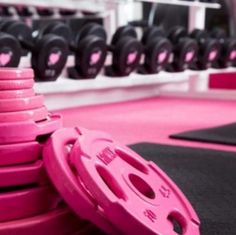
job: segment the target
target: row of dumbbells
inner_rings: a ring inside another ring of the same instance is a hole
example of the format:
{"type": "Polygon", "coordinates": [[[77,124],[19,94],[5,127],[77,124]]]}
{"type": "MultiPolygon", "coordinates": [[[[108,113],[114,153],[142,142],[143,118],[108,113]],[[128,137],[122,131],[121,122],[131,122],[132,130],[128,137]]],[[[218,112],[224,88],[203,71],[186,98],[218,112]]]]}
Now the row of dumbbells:
{"type": "Polygon", "coordinates": [[[134,27],[129,25],[118,28],[113,36],[110,45],[107,44],[107,37],[105,29],[100,25],[96,23],[89,23],[84,25],[78,33],[73,34],[69,26],[62,22],[55,21],[47,24],[38,31],[33,33],[31,28],[21,21],[5,21],[0,24],[0,67],[18,67],[22,56],[31,52],[31,65],[35,72],[37,79],[41,81],[56,80],[61,74],[67,63],[67,59],[69,55],[74,55],[74,66],[67,68],[68,77],[76,79],[85,78],[95,78],[104,67],[104,73],[108,76],[128,76],[131,72],[136,71],[143,74],[155,74],[162,70],[166,70],[170,72],[181,72],[186,69],[203,70],[211,67],[222,68],[234,66],[236,58],[236,39],[232,38],[228,38],[224,30],[216,29],[210,33],[200,30],[195,30],[189,35],[185,28],[177,26],[171,29],[167,35],[160,27],[150,27],[145,30],[141,40],[138,39],[136,31],[134,27]],[[111,61],[109,65],[105,64],[108,52],[111,52],[111,61]]]}
{"type": "Polygon", "coordinates": [[[64,9],[60,9],[56,11],[56,10],[48,8],[49,7],[36,7],[18,6],[14,6],[8,5],[10,6],[3,5],[1,6],[0,7],[0,16],[9,18],[10,17],[46,17],[63,16],[61,17],[68,16],[73,16],[77,14],[77,12],[76,10],[64,9]]]}

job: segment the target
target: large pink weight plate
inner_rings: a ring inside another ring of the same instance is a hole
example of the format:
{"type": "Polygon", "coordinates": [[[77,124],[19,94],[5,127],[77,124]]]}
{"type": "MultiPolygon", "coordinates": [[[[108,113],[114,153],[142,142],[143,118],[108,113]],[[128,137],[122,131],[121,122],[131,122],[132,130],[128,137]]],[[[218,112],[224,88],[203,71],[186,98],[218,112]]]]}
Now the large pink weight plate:
{"type": "Polygon", "coordinates": [[[30,163],[34,162],[38,160],[42,157],[42,144],[39,143],[35,141],[31,142],[29,142],[13,144],[1,145],[0,143],[0,167],[2,166],[6,166],[23,164],[30,163]]]}
{"type": "Polygon", "coordinates": [[[32,69],[28,68],[21,68],[23,69],[15,68],[1,68],[0,71],[0,80],[21,80],[30,79],[34,78],[34,73],[32,69]]]}
{"type": "Polygon", "coordinates": [[[35,95],[35,93],[33,89],[24,89],[20,90],[8,90],[0,91],[0,99],[15,99],[22,98],[31,97],[35,95]]]}
{"type": "Polygon", "coordinates": [[[12,112],[8,112],[0,113],[0,123],[18,122],[23,121],[28,121],[32,120],[37,122],[38,121],[45,120],[47,117],[48,112],[46,107],[43,106],[43,107],[35,109],[20,111],[12,112]]]}
{"type": "Polygon", "coordinates": [[[122,233],[116,229],[107,221],[102,212],[99,208],[97,204],[83,185],[76,177],[74,173],[73,169],[71,169],[68,161],[68,157],[70,150],[72,144],[76,141],[80,134],[79,130],[72,128],[65,128],[57,130],[53,133],[44,146],[43,150],[43,154],[45,167],[49,176],[57,189],[67,203],[76,213],[80,218],[86,219],[90,221],[105,231],[109,234],[113,235],[121,235],[122,233]]]}
{"type": "Polygon", "coordinates": [[[6,222],[0,223],[0,235],[32,235],[30,234],[37,235],[69,235],[81,230],[88,226],[87,222],[81,220],[76,216],[67,208],[58,208],[47,213],[24,219],[11,221],[12,222],[6,222]]]}
{"type": "Polygon", "coordinates": [[[0,188],[17,186],[21,186],[33,184],[44,184],[48,182],[48,178],[47,177],[44,169],[43,162],[39,160],[38,162],[23,165],[9,166],[0,167],[0,188]]]}
{"type": "Polygon", "coordinates": [[[42,121],[38,122],[30,121],[6,123],[0,123],[0,144],[6,144],[17,143],[22,142],[33,141],[37,139],[37,137],[44,136],[50,134],[56,130],[62,127],[62,120],[60,115],[50,115],[50,113],[47,117],[47,120],[42,121]]]}
{"type": "Polygon", "coordinates": [[[41,95],[38,95],[34,96],[25,98],[13,99],[4,99],[0,101],[0,113],[3,112],[10,112],[19,111],[36,109],[44,106],[44,97],[41,95]]]}
{"type": "Polygon", "coordinates": [[[194,210],[188,200],[169,177],[157,166],[152,162],[148,162],[127,147],[123,146],[116,142],[108,135],[102,132],[88,131],[78,137],[77,141],[73,145],[69,158],[72,166],[78,174],[78,178],[82,181],[91,194],[104,211],[105,216],[117,227],[126,234],[165,235],[177,235],[178,233],[174,231],[174,224],[177,222],[181,228],[184,235],[199,235],[199,220],[194,210]]]}
{"type": "Polygon", "coordinates": [[[0,78],[0,90],[4,91],[5,90],[13,90],[28,89],[33,88],[34,82],[34,80],[33,79],[17,80],[1,80],[0,78]]]}
{"type": "Polygon", "coordinates": [[[0,222],[3,222],[19,219],[21,219],[32,216],[41,214],[49,211],[57,207],[61,200],[60,196],[55,192],[53,188],[49,187],[38,187],[36,188],[26,189],[22,190],[18,190],[10,192],[0,193],[0,222]]]}

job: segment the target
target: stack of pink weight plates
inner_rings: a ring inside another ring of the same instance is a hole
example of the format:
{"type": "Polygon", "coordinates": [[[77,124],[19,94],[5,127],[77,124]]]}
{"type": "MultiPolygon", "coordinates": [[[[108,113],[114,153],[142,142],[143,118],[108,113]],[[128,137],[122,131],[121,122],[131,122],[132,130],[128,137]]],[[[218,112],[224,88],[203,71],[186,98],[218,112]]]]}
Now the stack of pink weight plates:
{"type": "Polygon", "coordinates": [[[51,134],[62,127],[62,121],[60,115],[50,114],[44,104],[44,100],[43,96],[36,94],[33,89],[34,81],[34,75],[31,69],[5,69],[0,69],[0,235],[6,235],[10,234],[23,235],[29,234],[40,235],[50,234],[51,235],[84,234],[95,234],[93,226],[87,222],[80,219],[72,213],[65,204],[60,196],[51,184],[47,176],[42,159],[42,147],[51,134]]]}

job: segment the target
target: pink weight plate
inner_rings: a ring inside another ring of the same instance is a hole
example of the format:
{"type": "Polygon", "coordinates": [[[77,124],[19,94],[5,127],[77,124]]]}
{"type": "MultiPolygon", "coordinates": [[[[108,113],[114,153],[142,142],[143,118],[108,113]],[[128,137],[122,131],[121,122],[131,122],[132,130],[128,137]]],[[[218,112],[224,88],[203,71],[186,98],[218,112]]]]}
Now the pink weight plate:
{"type": "Polygon", "coordinates": [[[60,115],[53,115],[49,114],[47,118],[47,120],[37,122],[31,121],[18,122],[6,123],[0,123],[0,144],[7,144],[18,143],[22,142],[35,141],[37,137],[38,137],[50,134],[56,130],[62,127],[62,120],[60,115]]]}
{"type": "Polygon", "coordinates": [[[44,105],[43,107],[35,109],[20,111],[12,112],[8,112],[0,113],[0,123],[18,122],[23,121],[28,121],[32,120],[37,122],[38,121],[45,120],[47,117],[48,112],[46,107],[44,105]]]}
{"type": "Polygon", "coordinates": [[[38,95],[34,96],[25,98],[13,99],[4,99],[0,101],[0,113],[3,112],[10,112],[19,111],[36,109],[41,107],[44,106],[44,97],[41,95],[38,95]]]}
{"type": "Polygon", "coordinates": [[[58,208],[47,213],[29,218],[22,219],[9,222],[0,223],[0,235],[32,235],[30,234],[39,235],[66,235],[75,234],[80,231],[88,227],[88,223],[80,219],[76,216],[67,208],[58,208]]]}
{"type": "Polygon", "coordinates": [[[49,211],[56,208],[61,201],[60,196],[56,193],[52,187],[34,187],[36,188],[31,188],[9,192],[0,193],[0,222],[3,222],[19,219],[27,218],[28,217],[38,215],[49,211]]]}
{"type": "Polygon", "coordinates": [[[20,90],[8,90],[0,91],[0,99],[15,99],[22,98],[31,97],[35,95],[35,93],[33,89],[24,89],[20,90]]]}
{"type": "Polygon", "coordinates": [[[88,131],[81,134],[73,145],[69,156],[71,165],[77,173],[77,178],[81,180],[103,210],[105,215],[112,223],[126,234],[139,234],[152,235],[156,234],[177,235],[178,233],[174,231],[175,223],[179,225],[184,235],[200,235],[199,226],[200,222],[194,210],[188,200],[169,177],[157,166],[153,162],[149,162],[127,147],[121,145],[112,139],[108,134],[94,131],[88,131]]]}
{"type": "Polygon", "coordinates": [[[28,68],[23,68],[21,69],[17,68],[1,68],[0,71],[0,80],[19,80],[23,79],[23,80],[27,79],[31,79],[34,78],[34,73],[32,69],[28,68]]]}
{"type": "Polygon", "coordinates": [[[0,167],[0,188],[6,187],[21,186],[33,184],[44,184],[48,183],[48,179],[45,172],[43,165],[43,162],[39,160],[38,162],[23,165],[9,166],[0,167]]]}
{"type": "Polygon", "coordinates": [[[68,160],[68,156],[70,151],[71,146],[78,138],[80,134],[79,130],[72,128],[63,128],[65,129],[60,129],[53,133],[44,146],[43,151],[44,163],[50,178],[53,182],[57,189],[63,197],[67,203],[77,214],[81,218],[86,219],[90,221],[99,227],[103,230],[112,235],[114,234],[121,235],[122,233],[117,229],[104,217],[103,213],[98,206],[95,200],[91,196],[91,195],[76,176],[73,171],[70,167],[68,160]]]}
{"type": "Polygon", "coordinates": [[[34,162],[40,159],[42,155],[42,145],[35,141],[33,142],[29,142],[14,144],[0,145],[0,167],[2,166],[6,166],[24,164],[32,162],[34,162]]]}
{"type": "Polygon", "coordinates": [[[13,90],[28,89],[33,88],[34,82],[34,80],[33,79],[17,80],[1,80],[0,78],[0,90],[4,91],[5,90],[13,90]]]}

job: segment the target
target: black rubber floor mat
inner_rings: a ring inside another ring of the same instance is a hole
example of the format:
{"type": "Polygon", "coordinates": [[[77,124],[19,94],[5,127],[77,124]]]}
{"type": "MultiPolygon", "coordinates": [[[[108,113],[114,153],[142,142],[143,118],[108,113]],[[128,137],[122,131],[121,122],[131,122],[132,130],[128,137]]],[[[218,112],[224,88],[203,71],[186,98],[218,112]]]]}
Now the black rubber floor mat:
{"type": "Polygon", "coordinates": [[[211,128],[196,130],[188,131],[176,134],[171,135],[170,138],[186,140],[197,141],[212,143],[230,145],[236,145],[236,123],[231,123],[233,124],[224,125],[211,128]]]}
{"type": "Polygon", "coordinates": [[[141,143],[130,146],[131,148],[140,154],[145,158],[154,162],[168,174],[177,184],[188,198],[199,215],[201,222],[201,235],[236,235],[236,152],[231,152],[219,151],[207,149],[194,148],[155,144],[147,143],[141,143]]]}

